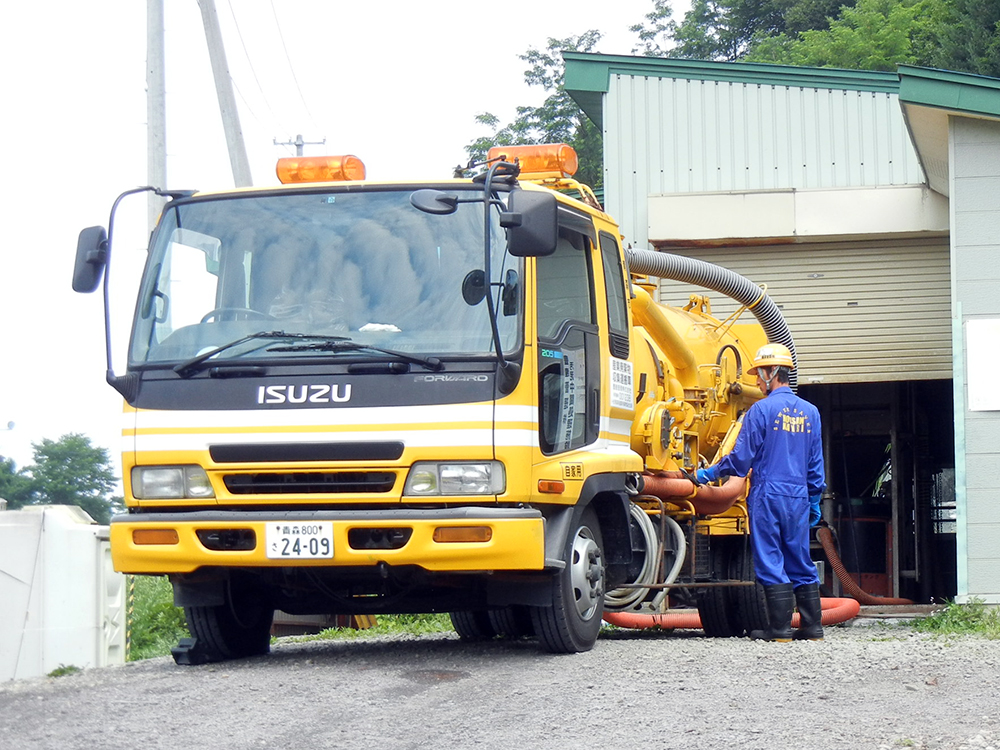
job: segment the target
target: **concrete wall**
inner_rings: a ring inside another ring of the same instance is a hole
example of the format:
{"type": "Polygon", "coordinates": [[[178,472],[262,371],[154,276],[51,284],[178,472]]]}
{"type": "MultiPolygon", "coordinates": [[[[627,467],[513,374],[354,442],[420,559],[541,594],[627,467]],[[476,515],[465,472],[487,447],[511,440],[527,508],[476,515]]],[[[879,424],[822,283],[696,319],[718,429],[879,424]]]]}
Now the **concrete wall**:
{"type": "Polygon", "coordinates": [[[113,570],[107,526],[99,526],[77,506],[52,505],[0,511],[0,681],[28,678],[46,674],[62,666],[84,668],[121,664],[125,660],[126,600],[125,577],[113,570]]]}
{"type": "Polygon", "coordinates": [[[976,596],[990,603],[1000,603],[1000,400],[987,396],[995,389],[1000,367],[1000,337],[992,333],[1000,330],[1000,121],[951,116],[949,129],[951,213],[953,229],[951,239],[953,310],[955,314],[955,337],[956,497],[958,508],[958,592],[960,602],[976,596]]]}

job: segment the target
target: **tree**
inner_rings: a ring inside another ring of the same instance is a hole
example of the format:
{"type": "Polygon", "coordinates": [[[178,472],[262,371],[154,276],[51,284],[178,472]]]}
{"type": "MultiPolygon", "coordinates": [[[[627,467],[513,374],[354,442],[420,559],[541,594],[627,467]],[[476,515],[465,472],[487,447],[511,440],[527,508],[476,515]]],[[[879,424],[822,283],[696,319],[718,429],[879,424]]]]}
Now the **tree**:
{"type": "Polygon", "coordinates": [[[0,457],[0,497],[8,501],[8,510],[16,510],[31,502],[31,479],[23,471],[17,469],[13,460],[5,457],[0,457]]]}
{"type": "Polygon", "coordinates": [[[523,106],[516,108],[517,116],[513,122],[500,128],[500,119],[488,111],[477,116],[476,121],[494,130],[492,134],[477,139],[465,147],[472,161],[477,162],[484,160],[488,149],[494,146],[565,142],[576,149],[580,161],[576,179],[597,188],[603,184],[603,147],[601,134],[564,89],[564,66],[561,51],[591,52],[601,37],[600,31],[590,30],[578,36],[561,39],[549,38],[545,51],[532,48],[518,57],[530,64],[524,74],[526,83],[550,93],[539,107],[523,106]]]}
{"type": "Polygon", "coordinates": [[[927,65],[933,55],[947,7],[938,0],[859,0],[855,7],[843,7],[838,18],[831,21],[827,30],[805,30],[795,37],[785,33],[760,41],[745,59],[752,61],[785,63],[795,65],[870,70],[894,71],[899,64],[927,65]]]}
{"type": "Polygon", "coordinates": [[[673,18],[673,10],[670,0],[654,0],[652,10],[644,16],[649,26],[644,23],[639,23],[629,27],[629,31],[637,34],[640,43],[632,48],[632,53],[650,57],[658,57],[667,56],[670,51],[667,45],[671,43],[676,32],[677,25],[673,18]]]}
{"type": "Polygon", "coordinates": [[[640,39],[632,53],[709,60],[768,62],[796,65],[876,70],[895,70],[898,64],[905,63],[1000,77],[1000,0],[695,0],[679,25],[672,21],[669,0],[653,0],[653,9],[645,15],[645,22],[629,27],[640,39]]]}
{"type": "Polygon", "coordinates": [[[87,512],[98,523],[107,524],[119,500],[110,495],[116,484],[116,477],[111,467],[107,450],[91,445],[90,439],[81,434],[71,433],[61,437],[57,442],[47,439],[32,444],[34,463],[26,468],[25,473],[30,474],[28,502],[23,504],[58,504],[77,505],[87,512]]]}
{"type": "Polygon", "coordinates": [[[930,64],[935,67],[996,77],[1000,77],[1000,0],[952,0],[948,3],[951,12],[944,20],[939,33],[939,44],[932,55],[930,64]]]}
{"type": "Polygon", "coordinates": [[[728,31],[725,27],[722,7],[714,0],[694,0],[690,9],[685,15],[682,21],[674,30],[671,38],[675,45],[670,51],[670,56],[690,59],[709,60],[731,60],[735,59],[728,31]]]}
{"type": "MultiPolygon", "coordinates": [[[[666,53],[673,57],[707,60],[735,61],[743,58],[759,38],[777,35],[785,30],[786,14],[792,7],[801,4],[796,0],[695,0],[681,22],[671,30],[667,39],[674,44],[666,53]]],[[[640,39],[653,30],[642,26],[639,31],[640,39]]],[[[804,10],[799,16],[803,23],[808,16],[804,10]]],[[[649,14],[646,19],[656,22],[649,14]]]]}
{"type": "Polygon", "coordinates": [[[806,30],[823,30],[828,29],[831,21],[838,16],[844,7],[851,8],[855,6],[855,0],[791,0],[786,6],[784,12],[784,32],[794,37],[806,30]]]}

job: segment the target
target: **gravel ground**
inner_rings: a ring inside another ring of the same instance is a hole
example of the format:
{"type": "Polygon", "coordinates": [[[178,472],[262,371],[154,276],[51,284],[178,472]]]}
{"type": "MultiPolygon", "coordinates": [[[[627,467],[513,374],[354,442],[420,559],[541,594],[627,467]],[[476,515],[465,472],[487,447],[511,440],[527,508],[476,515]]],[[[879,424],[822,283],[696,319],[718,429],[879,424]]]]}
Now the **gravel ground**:
{"type": "Polygon", "coordinates": [[[1000,748],[1000,642],[971,637],[932,637],[900,626],[858,621],[854,625],[828,628],[826,641],[774,644],[738,639],[708,639],[699,631],[604,633],[592,652],[568,656],[543,654],[532,641],[465,644],[449,633],[417,637],[303,642],[281,639],[268,657],[212,665],[178,667],[167,657],[65,676],[0,683],[0,748],[314,748],[516,748],[616,748],[781,749],[1000,748]]]}

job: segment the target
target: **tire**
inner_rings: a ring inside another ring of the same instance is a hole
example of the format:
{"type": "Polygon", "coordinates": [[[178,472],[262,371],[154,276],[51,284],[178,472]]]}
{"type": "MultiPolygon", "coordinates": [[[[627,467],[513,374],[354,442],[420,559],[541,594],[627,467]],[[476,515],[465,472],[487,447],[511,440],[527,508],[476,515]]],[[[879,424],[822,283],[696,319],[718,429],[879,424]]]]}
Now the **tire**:
{"type": "Polygon", "coordinates": [[[220,661],[267,654],[270,649],[270,633],[274,610],[250,589],[237,589],[231,583],[227,590],[225,603],[217,606],[190,606],[184,608],[189,631],[196,640],[197,648],[207,661],[220,661]]]}
{"type": "Polygon", "coordinates": [[[483,610],[463,611],[449,613],[453,628],[462,640],[472,642],[491,640],[497,635],[490,618],[490,612],[483,610]]]}
{"type": "MultiPolygon", "coordinates": [[[[747,635],[754,630],[767,630],[769,623],[763,586],[758,583],[751,587],[733,587],[732,598],[735,608],[737,625],[741,631],[739,635],[747,635]]],[[[753,565],[753,559],[749,538],[745,537],[738,541],[733,556],[731,578],[743,581],[756,581],[753,565]]]]}
{"type": "MultiPolygon", "coordinates": [[[[734,603],[731,596],[731,589],[724,587],[713,587],[700,590],[695,598],[704,633],[710,637],[733,637],[743,634],[737,622],[734,603]]],[[[726,540],[718,539],[710,548],[712,575],[716,580],[730,577],[731,547],[726,540]]]]}
{"type": "Polygon", "coordinates": [[[520,605],[513,605],[506,607],[489,611],[489,618],[495,632],[500,638],[515,640],[531,637],[535,634],[531,613],[528,607],[520,605]]]}
{"type": "Polygon", "coordinates": [[[605,570],[601,531],[595,513],[588,507],[573,528],[564,551],[565,568],[553,577],[551,589],[551,606],[531,608],[533,626],[542,648],[553,653],[574,653],[590,650],[596,642],[602,621],[605,586],[605,570]]]}

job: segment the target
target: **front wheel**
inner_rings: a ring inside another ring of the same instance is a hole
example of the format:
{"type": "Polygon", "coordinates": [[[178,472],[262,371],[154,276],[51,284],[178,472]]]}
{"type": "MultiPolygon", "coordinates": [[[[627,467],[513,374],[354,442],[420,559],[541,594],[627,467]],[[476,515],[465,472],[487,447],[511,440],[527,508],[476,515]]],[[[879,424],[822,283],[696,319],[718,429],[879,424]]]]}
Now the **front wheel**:
{"type": "Polygon", "coordinates": [[[605,589],[605,569],[601,531],[595,513],[589,507],[583,513],[568,541],[564,555],[566,566],[554,576],[551,589],[552,606],[531,608],[534,629],[543,649],[554,653],[572,653],[590,650],[595,644],[602,620],[605,589]]]}
{"type": "Polygon", "coordinates": [[[189,631],[196,640],[197,646],[207,661],[219,661],[266,654],[270,651],[270,633],[274,610],[250,589],[239,590],[232,583],[227,587],[226,602],[217,606],[189,606],[184,608],[189,631]]]}

